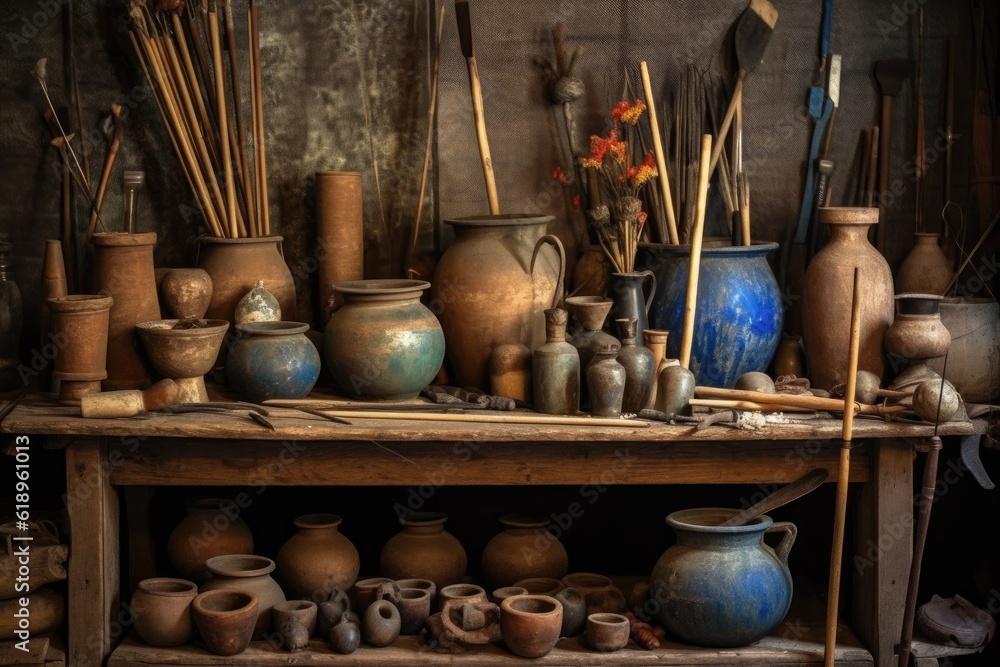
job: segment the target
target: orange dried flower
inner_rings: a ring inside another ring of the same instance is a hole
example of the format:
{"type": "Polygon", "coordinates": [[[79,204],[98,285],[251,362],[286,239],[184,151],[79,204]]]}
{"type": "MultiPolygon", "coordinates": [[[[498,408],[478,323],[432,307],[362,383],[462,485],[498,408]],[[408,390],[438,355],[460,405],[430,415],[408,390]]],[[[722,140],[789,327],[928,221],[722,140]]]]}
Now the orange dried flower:
{"type": "Polygon", "coordinates": [[[612,110],[611,114],[613,119],[616,121],[621,121],[623,114],[627,113],[631,107],[631,106],[628,102],[623,100],[618,103],[612,110]]]}
{"type": "Polygon", "coordinates": [[[624,101],[620,103],[615,108],[612,113],[614,119],[623,123],[634,125],[638,123],[638,121],[646,109],[645,103],[639,98],[635,103],[630,105],[624,101]]]}
{"type": "Polygon", "coordinates": [[[555,180],[565,184],[569,184],[569,178],[561,167],[557,165],[552,172],[552,178],[555,180]]]}

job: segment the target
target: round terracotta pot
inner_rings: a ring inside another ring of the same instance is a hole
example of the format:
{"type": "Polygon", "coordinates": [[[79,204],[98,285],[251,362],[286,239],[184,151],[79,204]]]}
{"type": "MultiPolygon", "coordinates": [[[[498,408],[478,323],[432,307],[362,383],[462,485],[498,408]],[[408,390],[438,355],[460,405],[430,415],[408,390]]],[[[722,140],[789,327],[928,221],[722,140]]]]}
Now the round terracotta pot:
{"type": "Polygon", "coordinates": [[[253,553],[254,541],[249,528],[239,516],[239,511],[234,500],[208,498],[196,501],[187,507],[187,515],[175,527],[168,538],[167,551],[170,562],[182,577],[197,582],[203,581],[208,572],[205,565],[208,559],[218,555],[253,553]]]}
{"type": "Polygon", "coordinates": [[[895,279],[895,290],[897,294],[908,293],[920,293],[938,295],[943,295],[953,276],[952,266],[938,244],[939,235],[935,233],[914,233],[914,246],[900,266],[895,279]]]}
{"type": "Polygon", "coordinates": [[[172,647],[187,643],[193,635],[194,625],[191,613],[191,603],[198,594],[197,585],[190,581],[168,578],[154,578],[141,581],[131,600],[131,611],[135,629],[145,643],[160,647],[172,647]]]}
{"type": "Polygon", "coordinates": [[[237,339],[233,345],[226,361],[226,372],[230,384],[252,401],[259,402],[270,399],[296,399],[305,398],[315,385],[319,375],[321,363],[320,356],[315,346],[305,335],[309,328],[308,324],[296,322],[281,321],[277,322],[250,322],[237,325],[237,339]]]}
{"type": "Polygon", "coordinates": [[[467,558],[464,548],[458,540],[443,528],[448,516],[442,513],[430,512],[417,512],[402,517],[398,520],[404,528],[388,541],[381,552],[380,563],[380,574],[391,579],[420,578],[432,580],[440,591],[446,586],[460,582],[465,575],[467,567],[467,558]]]}
{"type": "Polygon", "coordinates": [[[559,638],[562,627],[562,606],[554,597],[539,595],[520,595],[505,599],[501,604],[501,616],[500,620],[503,638],[506,645],[516,655],[527,658],[539,658],[550,652],[559,638]]]}
{"type": "Polygon", "coordinates": [[[94,233],[91,238],[94,249],[94,266],[92,274],[92,287],[94,291],[111,296],[114,300],[110,310],[107,343],[107,376],[102,385],[104,391],[145,388],[151,384],[151,368],[135,333],[135,325],[141,322],[161,319],[153,261],[153,248],[156,242],[156,233],[133,234],[113,233],[94,233]]]}
{"type": "Polygon", "coordinates": [[[441,322],[447,344],[446,350],[456,385],[489,391],[488,363],[492,349],[499,344],[520,342],[532,351],[544,342],[543,310],[552,306],[562,283],[561,243],[555,248],[546,246],[546,242],[559,243],[555,237],[545,234],[546,226],[554,217],[513,214],[454,219],[445,221],[455,228],[455,240],[441,257],[434,274],[430,306],[441,322]]]}
{"type": "Polygon", "coordinates": [[[444,359],[445,341],[441,325],[431,311],[421,303],[420,298],[430,284],[424,281],[387,279],[343,282],[334,284],[334,290],[343,296],[345,303],[329,320],[324,331],[324,358],[339,388],[352,398],[403,400],[416,397],[436,376],[444,359]]]}
{"type": "Polygon", "coordinates": [[[515,514],[501,516],[500,522],[504,527],[503,531],[492,538],[487,544],[482,554],[481,567],[484,580],[491,589],[509,586],[523,579],[542,577],[559,579],[565,575],[568,569],[568,556],[564,546],[547,530],[551,523],[546,519],[515,514]]]}
{"type": "Polygon", "coordinates": [[[182,269],[171,269],[164,273],[159,283],[159,289],[163,300],[174,317],[180,319],[196,319],[204,317],[212,298],[213,290],[212,280],[208,273],[202,269],[182,269]]]}
{"type": "Polygon", "coordinates": [[[859,369],[868,371],[882,379],[885,359],[883,348],[884,336],[893,319],[893,284],[891,271],[886,261],[869,242],[867,236],[869,227],[878,222],[878,208],[819,208],[818,221],[828,226],[829,240],[807,267],[802,292],[802,330],[811,386],[827,390],[846,381],[848,362],[854,269],[859,268],[861,289],[859,294],[861,322],[859,369]]]}
{"type": "Polygon", "coordinates": [[[293,320],[296,312],[296,295],[293,277],[280,252],[281,235],[255,238],[232,238],[202,237],[197,266],[208,273],[212,280],[213,294],[205,316],[211,319],[223,319],[233,322],[236,306],[240,299],[255,287],[258,281],[264,280],[268,290],[278,299],[284,318],[293,320]]]}
{"type": "Polygon", "coordinates": [[[943,297],[938,295],[905,293],[896,295],[897,310],[893,323],[886,332],[885,345],[887,351],[908,361],[908,367],[898,374],[891,384],[891,388],[901,390],[914,387],[924,381],[935,377],[926,364],[927,360],[944,356],[948,352],[951,342],[951,334],[941,321],[940,306],[943,297]]]}
{"type": "Polygon", "coordinates": [[[60,402],[78,403],[82,395],[99,392],[101,388],[100,382],[107,377],[106,365],[108,344],[109,311],[113,303],[113,298],[99,295],[69,295],[48,300],[50,324],[55,350],[53,378],[60,381],[60,402]]]}
{"type": "Polygon", "coordinates": [[[201,586],[201,591],[224,590],[248,592],[255,594],[259,599],[259,612],[254,629],[254,637],[260,637],[272,628],[272,609],[275,604],[286,600],[285,594],[275,580],[269,574],[275,570],[275,562],[265,557],[248,554],[232,554],[212,557],[205,564],[212,576],[201,586]]]}
{"type": "Polygon", "coordinates": [[[259,613],[259,597],[251,592],[227,590],[213,590],[199,594],[192,603],[193,616],[200,635],[206,646],[210,651],[218,655],[229,656],[241,653],[247,648],[251,640],[259,613]]]}
{"type": "Polygon", "coordinates": [[[333,514],[311,514],[295,518],[294,524],[298,530],[280,549],[276,558],[276,576],[288,594],[320,602],[327,600],[334,589],[346,591],[356,582],[360,566],[360,560],[357,548],[337,529],[342,522],[341,517],[333,514]]]}
{"type": "Polygon", "coordinates": [[[780,342],[773,361],[773,369],[775,377],[786,376],[793,375],[797,377],[802,377],[804,373],[800,344],[801,340],[799,336],[791,336],[785,335],[780,342]]]}

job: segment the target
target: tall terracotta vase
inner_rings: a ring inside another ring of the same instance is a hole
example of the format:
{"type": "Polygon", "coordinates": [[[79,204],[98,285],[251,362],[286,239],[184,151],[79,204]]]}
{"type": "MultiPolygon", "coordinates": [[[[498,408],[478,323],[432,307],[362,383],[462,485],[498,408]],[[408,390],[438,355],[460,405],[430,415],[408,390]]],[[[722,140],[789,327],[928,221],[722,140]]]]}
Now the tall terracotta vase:
{"type": "Polygon", "coordinates": [[[810,379],[813,386],[826,390],[845,382],[847,373],[854,269],[859,268],[861,288],[860,293],[861,327],[859,369],[869,371],[881,378],[884,370],[883,339],[893,320],[893,284],[891,271],[886,261],[868,241],[867,234],[869,227],[878,222],[878,208],[819,208],[819,221],[828,227],[829,241],[813,259],[806,271],[802,293],[803,336],[810,379]]]}
{"type": "Polygon", "coordinates": [[[531,351],[543,343],[545,335],[543,311],[561,298],[564,258],[561,244],[556,237],[544,233],[552,217],[513,214],[457,219],[446,221],[455,228],[455,240],[442,256],[434,274],[430,306],[441,322],[445,334],[447,358],[453,371],[453,382],[458,386],[479,388],[489,392],[489,358],[494,346],[505,343],[522,343],[531,351]]]}
{"type": "Polygon", "coordinates": [[[448,516],[435,512],[417,512],[402,517],[398,520],[404,528],[389,540],[383,548],[380,558],[380,575],[395,580],[411,578],[421,578],[433,581],[439,591],[446,586],[460,582],[466,574],[467,557],[463,546],[455,537],[443,529],[448,516]]]}
{"type": "Polygon", "coordinates": [[[348,591],[357,578],[360,566],[359,553],[351,541],[339,532],[338,528],[342,521],[341,517],[333,514],[312,514],[297,517],[293,523],[299,531],[281,547],[276,558],[276,575],[287,594],[320,602],[326,601],[334,589],[348,591]]]}
{"type": "Polygon", "coordinates": [[[295,320],[296,308],[295,286],[292,275],[279,250],[282,236],[253,238],[228,238],[206,237],[200,239],[201,245],[197,264],[211,276],[213,288],[212,299],[204,317],[210,319],[223,319],[233,322],[237,303],[262,280],[266,287],[277,299],[281,309],[283,320],[295,320]]]}
{"type": "Polygon", "coordinates": [[[896,294],[913,293],[943,295],[953,276],[952,266],[938,244],[938,233],[914,233],[914,247],[901,264],[895,278],[895,290],[896,294]]]}
{"type": "Polygon", "coordinates": [[[324,327],[330,315],[344,303],[344,297],[332,289],[335,282],[364,280],[364,246],[362,204],[362,181],[360,172],[325,171],[316,173],[316,192],[317,246],[316,255],[319,266],[318,271],[321,323],[324,327]]]}
{"type": "Polygon", "coordinates": [[[153,248],[156,242],[156,233],[149,232],[136,234],[110,233],[96,233],[92,235],[94,251],[93,290],[113,297],[114,302],[111,308],[108,334],[107,377],[102,386],[104,390],[141,389],[151,385],[151,367],[135,331],[137,323],[161,319],[153,261],[153,248]]]}

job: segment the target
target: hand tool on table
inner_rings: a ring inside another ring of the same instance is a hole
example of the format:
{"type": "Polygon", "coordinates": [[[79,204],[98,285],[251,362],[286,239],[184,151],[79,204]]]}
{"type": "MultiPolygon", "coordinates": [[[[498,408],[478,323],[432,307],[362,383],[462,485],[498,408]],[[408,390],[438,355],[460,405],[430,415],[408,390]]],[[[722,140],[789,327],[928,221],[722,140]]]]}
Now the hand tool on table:
{"type": "Polygon", "coordinates": [[[456,12],[461,49],[467,62],[478,143],[487,193],[488,203],[491,215],[496,215],[500,213],[497,190],[487,134],[481,86],[474,48],[469,4],[468,0],[456,0],[456,12]]]}
{"type": "Polygon", "coordinates": [[[897,667],[908,667],[911,655],[914,620],[923,553],[929,526],[930,516],[934,501],[939,453],[942,448],[942,441],[938,435],[941,403],[945,385],[944,381],[947,368],[948,354],[946,353],[943,363],[938,404],[938,416],[935,420],[934,433],[930,440],[922,481],[916,529],[905,602],[897,667]]]}
{"type": "MultiPolygon", "coordinates": [[[[762,392],[699,386],[695,388],[695,395],[700,398],[739,401],[748,401],[765,405],[780,405],[813,410],[839,412],[845,409],[845,405],[842,400],[834,398],[828,398],[805,394],[766,393],[762,392]]],[[[897,405],[890,406],[868,405],[851,400],[854,406],[853,413],[865,415],[882,415],[905,411],[907,406],[897,405]]]]}
{"type": "Polygon", "coordinates": [[[879,174],[877,199],[880,212],[879,223],[876,227],[876,247],[884,257],[887,234],[886,196],[889,190],[889,181],[891,157],[891,126],[893,99],[898,93],[902,83],[909,76],[910,62],[904,59],[887,59],[877,61],[874,68],[874,75],[880,88],[882,100],[879,155],[879,174]]]}
{"type": "Polygon", "coordinates": [[[740,17],[736,26],[734,37],[734,43],[738,68],[737,77],[727,111],[720,128],[711,157],[709,172],[713,174],[737,109],[741,103],[742,91],[745,77],[761,62],[778,17],[778,10],[768,0],[751,0],[747,8],[740,17]]]}
{"type": "Polygon", "coordinates": [[[104,118],[101,123],[101,130],[108,143],[108,149],[106,153],[104,165],[95,196],[95,206],[92,211],[86,232],[86,240],[89,241],[96,228],[98,213],[102,205],[110,175],[113,169],[120,146],[121,140],[121,125],[120,120],[122,109],[120,104],[114,103],[111,107],[111,115],[104,118]]]}
{"type": "Polygon", "coordinates": [[[172,379],[164,379],[143,390],[125,390],[87,394],[81,398],[81,413],[84,418],[102,418],[131,417],[147,411],[157,410],[175,403],[179,396],[179,386],[172,379]]]}
{"type": "Polygon", "coordinates": [[[742,526],[767,512],[784,505],[805,495],[816,489],[829,478],[829,474],[824,468],[816,468],[772,493],[759,502],[728,519],[719,525],[724,526],[742,526]]]}
{"type": "Polygon", "coordinates": [[[860,349],[861,310],[860,289],[860,270],[855,266],[853,277],[853,286],[848,369],[843,408],[843,431],[836,492],[833,540],[829,578],[828,599],[825,628],[824,667],[834,667],[839,609],[839,598],[848,487],[850,468],[850,457],[854,412],[852,408],[854,404],[860,349]]]}

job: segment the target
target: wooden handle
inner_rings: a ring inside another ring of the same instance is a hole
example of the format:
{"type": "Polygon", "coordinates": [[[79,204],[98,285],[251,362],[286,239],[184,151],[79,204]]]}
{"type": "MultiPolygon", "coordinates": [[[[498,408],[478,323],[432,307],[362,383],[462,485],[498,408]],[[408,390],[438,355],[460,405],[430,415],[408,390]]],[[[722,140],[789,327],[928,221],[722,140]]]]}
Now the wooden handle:
{"type": "Polygon", "coordinates": [[[745,70],[741,69],[739,71],[730,102],[716,141],[712,156],[710,167],[710,174],[713,173],[716,167],[737,109],[741,102],[743,82],[746,74],[745,70]]]}
{"type": "Polygon", "coordinates": [[[748,180],[744,172],[737,173],[737,188],[739,196],[739,205],[741,236],[741,242],[743,246],[751,246],[750,215],[750,204],[749,185],[748,180]]]}
{"type": "Polygon", "coordinates": [[[855,403],[857,378],[860,352],[861,307],[860,300],[860,269],[855,266],[853,277],[853,289],[849,347],[849,364],[843,405],[844,415],[843,438],[844,442],[850,442],[852,435],[854,412],[851,408],[855,403]]]}
{"type": "Polygon", "coordinates": [[[849,402],[839,399],[819,397],[811,395],[782,394],[699,386],[695,390],[695,396],[702,398],[723,399],[741,401],[748,401],[768,405],[784,405],[806,409],[839,412],[845,409],[845,404],[854,404],[854,412],[866,415],[882,415],[905,411],[907,407],[902,405],[880,406],[861,404],[854,401],[849,402]]]}
{"type": "Polygon", "coordinates": [[[682,335],[680,358],[680,365],[689,370],[693,341],[697,301],[701,253],[710,173],[709,162],[712,146],[712,138],[710,134],[704,134],[702,141],[695,223],[692,231],[691,246],[684,324],[682,335]]]}
{"type": "Polygon", "coordinates": [[[471,55],[467,60],[478,144],[484,176],[487,193],[488,204],[491,215],[496,215],[500,213],[497,191],[486,127],[481,87],[475,55],[471,55]]]}
{"type": "Polygon", "coordinates": [[[879,211],[879,223],[876,229],[877,248],[881,254],[885,255],[885,240],[887,235],[886,222],[886,194],[889,189],[890,143],[890,134],[892,103],[892,96],[882,96],[882,112],[879,139],[879,153],[878,158],[879,170],[878,191],[877,195],[879,211]]]}
{"type": "Polygon", "coordinates": [[[646,61],[642,61],[640,65],[643,88],[647,102],[654,154],[659,174],[659,183],[666,213],[669,243],[679,244],[679,240],[664,150],[659,128],[659,123],[655,107],[653,91],[646,61]]]}

